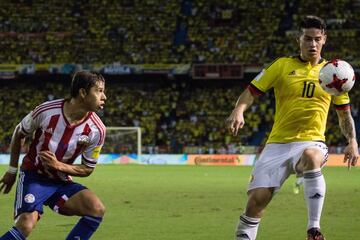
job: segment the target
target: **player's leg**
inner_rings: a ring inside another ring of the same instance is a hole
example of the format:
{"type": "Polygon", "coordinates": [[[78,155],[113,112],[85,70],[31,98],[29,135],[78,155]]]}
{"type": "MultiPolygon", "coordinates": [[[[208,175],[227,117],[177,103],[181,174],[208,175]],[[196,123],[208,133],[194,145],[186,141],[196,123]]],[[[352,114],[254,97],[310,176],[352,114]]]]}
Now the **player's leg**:
{"type": "Polygon", "coordinates": [[[37,211],[33,211],[35,212],[27,213],[23,213],[19,215],[14,226],[7,232],[2,236],[1,235],[0,240],[25,240],[30,234],[34,228],[38,220],[39,215],[37,211]]]}
{"type": "MultiPolygon", "coordinates": [[[[296,167],[296,171],[303,173],[304,177],[304,188],[305,198],[307,203],[308,213],[308,228],[309,232],[319,231],[320,227],[320,222],[321,214],[324,202],[326,187],[325,180],[322,174],[321,169],[326,157],[327,153],[325,153],[323,149],[311,147],[304,150],[304,151],[296,167]]],[[[314,235],[311,232],[310,235],[314,235]]],[[[315,234],[320,234],[316,232],[315,234]]],[[[312,239],[311,237],[307,239],[312,239]]]]}
{"type": "Polygon", "coordinates": [[[266,207],[271,200],[274,192],[274,188],[258,188],[248,191],[248,200],[245,212],[240,217],[236,230],[236,240],[255,240],[257,233],[259,224],[266,207]]]}
{"type": "Polygon", "coordinates": [[[0,240],[25,240],[26,238],[26,236],[22,234],[22,232],[15,226],[14,226],[2,236],[1,235],[0,240]]]}
{"type": "Polygon", "coordinates": [[[16,222],[14,226],[0,238],[0,240],[22,240],[27,238],[35,227],[37,222],[39,218],[39,214],[36,210],[32,212],[26,212],[22,213],[16,218],[16,222]]]}
{"type": "Polygon", "coordinates": [[[105,213],[105,207],[101,201],[93,192],[88,189],[82,189],[76,193],[71,196],[59,209],[59,213],[61,214],[70,216],[73,215],[81,216],[81,218],[69,234],[66,239],[69,240],[76,239],[80,239],[85,240],[90,238],[99,226],[105,213]]]}
{"type": "Polygon", "coordinates": [[[28,237],[32,231],[34,229],[39,218],[39,213],[36,211],[29,213],[27,212],[20,214],[16,220],[15,227],[26,237],[28,237]]]}
{"type": "Polygon", "coordinates": [[[283,183],[288,177],[292,170],[289,164],[284,164],[289,160],[290,146],[289,144],[267,144],[263,150],[259,158],[256,162],[254,167],[248,189],[248,200],[245,212],[240,217],[240,219],[236,229],[236,240],[255,240],[256,238],[258,227],[263,213],[266,207],[271,200],[275,192],[280,189],[283,183]]]}
{"type": "Polygon", "coordinates": [[[19,240],[28,237],[36,225],[40,215],[43,213],[43,205],[44,201],[56,191],[56,186],[53,186],[34,172],[24,171],[20,171],[15,197],[14,207],[15,211],[14,215],[15,217],[15,225],[6,233],[0,239],[1,240],[5,239],[10,240],[14,239],[19,240]]]}
{"type": "Polygon", "coordinates": [[[60,215],[61,214],[70,216],[74,215],[81,216],[90,215],[98,217],[103,217],[105,213],[105,208],[103,204],[96,194],[94,194],[91,190],[87,189],[83,189],[75,194],[69,198],[59,210],[60,215]]]}

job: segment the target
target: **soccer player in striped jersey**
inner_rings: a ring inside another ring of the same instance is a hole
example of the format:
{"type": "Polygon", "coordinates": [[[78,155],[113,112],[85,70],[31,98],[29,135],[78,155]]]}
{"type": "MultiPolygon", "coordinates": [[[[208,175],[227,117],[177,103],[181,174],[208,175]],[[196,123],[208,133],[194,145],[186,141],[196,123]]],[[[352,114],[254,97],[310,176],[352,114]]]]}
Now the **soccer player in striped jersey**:
{"type": "MultiPolygon", "coordinates": [[[[344,162],[348,163],[349,168],[356,165],[359,154],[354,123],[350,110],[349,98],[347,93],[340,96],[331,96],[320,88],[318,78],[320,69],[326,62],[321,56],[321,50],[326,41],[325,24],[323,20],[315,16],[307,16],[300,22],[298,41],[300,48],[300,55],[295,57],[283,57],[278,59],[263,71],[252,81],[247,89],[240,95],[235,107],[227,120],[228,127],[231,133],[235,135],[244,125],[244,112],[253,102],[255,96],[260,95],[273,87],[276,101],[276,110],[274,124],[266,145],[254,167],[248,189],[248,199],[245,211],[241,216],[236,231],[236,240],[255,240],[260,220],[266,207],[287,178],[292,174],[302,175],[304,179],[304,190],[308,213],[307,240],[324,240],[325,238],[320,230],[320,218],[325,196],[325,182],[321,169],[327,160],[327,149],[324,135],[329,107],[331,103],[335,106],[337,113],[341,130],[348,142],[345,152],[344,162]]],[[[276,232],[275,234],[266,238],[276,239],[276,232]]]]}
{"type": "Polygon", "coordinates": [[[0,181],[0,192],[9,193],[16,179],[20,149],[25,136],[34,136],[30,148],[23,160],[20,171],[15,198],[15,208],[14,213],[15,225],[0,238],[2,240],[20,240],[28,237],[43,213],[43,205],[49,206],[55,212],[69,216],[76,215],[82,217],[67,236],[66,240],[79,239],[89,239],[101,223],[105,210],[103,203],[92,191],[80,184],[73,182],[71,176],[87,177],[92,173],[96,165],[104,141],[106,128],[95,112],[103,108],[106,100],[105,89],[105,80],[100,74],[93,72],[81,71],[74,74],[71,86],[71,99],[62,99],[46,102],[38,106],[26,116],[15,128],[11,142],[11,156],[9,169],[0,181]],[[81,164],[72,164],[79,155],[83,156],[81,164]]]}

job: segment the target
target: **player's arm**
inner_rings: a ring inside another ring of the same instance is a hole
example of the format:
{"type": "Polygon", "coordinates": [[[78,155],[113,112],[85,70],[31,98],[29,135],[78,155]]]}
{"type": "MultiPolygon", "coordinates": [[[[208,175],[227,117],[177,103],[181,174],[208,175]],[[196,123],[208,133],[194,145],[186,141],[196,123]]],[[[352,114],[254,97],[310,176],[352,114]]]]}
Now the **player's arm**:
{"type": "Polygon", "coordinates": [[[18,165],[21,148],[24,142],[25,136],[22,132],[21,130],[21,126],[19,123],[15,128],[15,129],[12,136],[10,146],[10,159],[9,168],[0,181],[0,192],[2,192],[5,194],[9,193],[14,183],[15,183],[18,169],[18,165]]]}
{"type": "Polygon", "coordinates": [[[236,103],[235,107],[230,115],[227,119],[227,126],[230,131],[233,135],[237,135],[239,128],[243,127],[245,123],[244,118],[244,113],[247,108],[253,103],[254,99],[254,97],[248,88],[246,88],[239,97],[236,103]]]}
{"type": "Polygon", "coordinates": [[[239,129],[243,127],[245,123],[244,118],[244,113],[247,108],[253,103],[255,96],[260,96],[264,94],[268,90],[276,85],[276,81],[279,77],[280,71],[284,64],[283,63],[284,59],[280,59],[282,58],[276,60],[265,69],[264,69],[259,73],[245,90],[239,97],[236,103],[235,107],[230,115],[227,119],[227,126],[230,131],[233,135],[237,135],[239,129]]]}
{"type": "Polygon", "coordinates": [[[358,148],[358,144],[356,138],[356,133],[354,121],[351,115],[350,107],[346,109],[342,110],[336,110],[338,117],[339,121],[339,125],[343,134],[346,138],[348,142],[348,144],[346,147],[344,152],[345,154],[344,158],[344,162],[348,162],[348,168],[350,169],[351,167],[356,165],[359,155],[358,148]]]}
{"type": "Polygon", "coordinates": [[[81,164],[70,165],[62,162],[58,161],[55,155],[55,154],[50,151],[41,151],[39,154],[42,164],[43,165],[45,169],[49,169],[56,170],[62,172],[71,176],[84,177],[88,176],[93,172],[94,168],[81,164]]]}

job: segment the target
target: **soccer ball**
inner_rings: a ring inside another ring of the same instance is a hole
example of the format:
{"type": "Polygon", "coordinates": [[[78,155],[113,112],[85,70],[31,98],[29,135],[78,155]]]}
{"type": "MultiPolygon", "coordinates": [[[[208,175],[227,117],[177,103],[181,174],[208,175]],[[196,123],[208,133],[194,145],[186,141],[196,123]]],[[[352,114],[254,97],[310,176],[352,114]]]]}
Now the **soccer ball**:
{"type": "Polygon", "coordinates": [[[320,71],[319,78],[319,82],[324,91],[325,91],[331,95],[337,96],[350,91],[353,86],[355,82],[355,74],[353,69],[350,64],[343,60],[337,59],[333,59],[324,65],[320,71]]]}

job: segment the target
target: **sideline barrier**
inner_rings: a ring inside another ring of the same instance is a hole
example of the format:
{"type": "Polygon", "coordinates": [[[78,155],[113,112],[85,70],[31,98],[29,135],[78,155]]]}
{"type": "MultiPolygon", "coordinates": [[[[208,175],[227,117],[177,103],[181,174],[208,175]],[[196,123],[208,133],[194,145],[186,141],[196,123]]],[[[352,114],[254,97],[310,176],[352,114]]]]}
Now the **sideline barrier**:
{"type": "MultiPolygon", "coordinates": [[[[98,161],[98,164],[140,164],[149,165],[153,164],[160,165],[215,165],[219,166],[223,165],[234,166],[250,166],[254,165],[257,156],[254,154],[185,154],[142,154],[139,160],[136,154],[123,155],[117,154],[101,154],[98,161]]],[[[329,154],[329,156],[326,166],[347,166],[347,164],[343,162],[344,154],[329,154]]],[[[0,154],[0,164],[8,164],[10,159],[10,154],[0,154]]],[[[74,163],[80,164],[82,158],[78,157],[74,163]]],[[[20,164],[24,156],[25,155],[21,153],[20,158],[20,164]]]]}
{"type": "Polygon", "coordinates": [[[347,166],[347,163],[343,163],[344,158],[344,154],[329,154],[329,157],[327,161],[326,166],[347,166]]]}
{"type": "Polygon", "coordinates": [[[235,165],[250,166],[254,164],[256,156],[255,154],[244,155],[230,154],[216,154],[212,155],[208,154],[195,155],[191,154],[189,155],[188,156],[188,164],[191,165],[235,165]]]}

